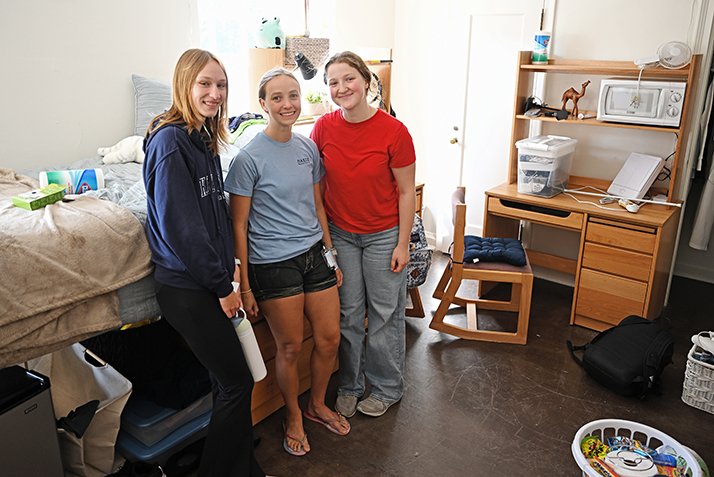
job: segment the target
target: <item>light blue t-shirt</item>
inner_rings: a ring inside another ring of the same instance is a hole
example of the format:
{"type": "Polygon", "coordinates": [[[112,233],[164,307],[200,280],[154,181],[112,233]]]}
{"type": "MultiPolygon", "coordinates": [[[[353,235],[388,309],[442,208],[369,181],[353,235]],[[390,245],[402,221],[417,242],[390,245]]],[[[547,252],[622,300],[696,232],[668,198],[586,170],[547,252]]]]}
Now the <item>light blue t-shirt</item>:
{"type": "Polygon", "coordinates": [[[282,143],[274,140],[261,131],[234,157],[225,181],[225,189],[230,193],[251,198],[248,229],[249,261],[255,264],[273,263],[291,258],[305,252],[322,238],[323,233],[317,218],[314,197],[314,185],[319,182],[324,172],[316,145],[313,141],[295,132],[287,143],[282,143]]]}

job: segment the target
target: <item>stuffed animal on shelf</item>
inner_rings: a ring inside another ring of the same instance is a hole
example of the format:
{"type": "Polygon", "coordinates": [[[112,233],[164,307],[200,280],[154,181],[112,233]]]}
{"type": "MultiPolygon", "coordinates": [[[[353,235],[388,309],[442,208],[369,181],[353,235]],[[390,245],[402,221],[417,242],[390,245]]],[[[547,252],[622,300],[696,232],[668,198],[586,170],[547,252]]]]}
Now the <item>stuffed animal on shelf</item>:
{"type": "Polygon", "coordinates": [[[275,17],[271,20],[263,18],[262,23],[258,31],[256,42],[256,48],[274,49],[276,48],[285,49],[285,35],[281,26],[279,17],[275,17]]]}
{"type": "Polygon", "coordinates": [[[131,136],[122,140],[114,146],[106,148],[99,148],[97,151],[98,155],[103,156],[103,164],[111,164],[132,162],[143,163],[145,157],[143,149],[143,142],[144,138],[141,136],[131,136]]]}

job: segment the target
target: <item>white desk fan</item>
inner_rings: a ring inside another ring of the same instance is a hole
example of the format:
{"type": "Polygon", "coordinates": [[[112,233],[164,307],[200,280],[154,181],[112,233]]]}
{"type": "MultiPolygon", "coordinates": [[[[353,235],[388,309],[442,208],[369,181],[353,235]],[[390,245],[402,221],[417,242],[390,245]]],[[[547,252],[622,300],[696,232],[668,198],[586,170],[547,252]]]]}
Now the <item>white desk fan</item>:
{"type": "Polygon", "coordinates": [[[650,68],[660,66],[669,69],[679,69],[689,64],[692,57],[692,52],[689,46],[685,43],[677,41],[672,41],[661,45],[656,55],[639,58],[634,61],[637,66],[641,69],[650,68]]]}

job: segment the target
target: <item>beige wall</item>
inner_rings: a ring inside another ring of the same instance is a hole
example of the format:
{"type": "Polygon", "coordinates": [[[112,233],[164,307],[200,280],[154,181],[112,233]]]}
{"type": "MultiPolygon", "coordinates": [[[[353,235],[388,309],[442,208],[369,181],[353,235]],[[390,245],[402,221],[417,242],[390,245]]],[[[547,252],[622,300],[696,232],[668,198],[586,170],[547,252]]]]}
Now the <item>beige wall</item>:
{"type": "Polygon", "coordinates": [[[0,19],[0,62],[3,66],[0,81],[2,112],[0,116],[0,167],[18,168],[67,163],[96,155],[97,147],[109,146],[134,133],[134,96],[130,78],[132,73],[170,81],[176,60],[183,51],[199,44],[196,0],[125,0],[113,2],[90,0],[57,1],[53,0],[31,0],[24,2],[4,2],[0,19]]]}

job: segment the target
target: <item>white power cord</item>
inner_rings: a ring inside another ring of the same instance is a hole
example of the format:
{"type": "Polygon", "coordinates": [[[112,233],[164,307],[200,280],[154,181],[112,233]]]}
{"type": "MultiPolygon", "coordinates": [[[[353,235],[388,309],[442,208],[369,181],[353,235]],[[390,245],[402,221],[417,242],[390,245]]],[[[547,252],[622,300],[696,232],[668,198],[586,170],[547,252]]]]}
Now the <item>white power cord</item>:
{"type": "Polygon", "coordinates": [[[596,203],[588,201],[582,201],[577,198],[566,190],[563,193],[568,196],[575,200],[577,202],[581,204],[588,204],[606,210],[613,211],[626,212],[626,210],[621,208],[614,208],[606,207],[596,203]]]}
{"type": "Polygon", "coordinates": [[[617,200],[632,201],[646,203],[650,203],[680,207],[683,205],[680,203],[674,203],[654,200],[638,199],[626,197],[617,196],[606,193],[594,187],[590,186],[586,186],[579,189],[565,189],[563,193],[576,193],[593,196],[604,197],[611,198],[617,200]],[[601,193],[586,192],[582,189],[589,188],[596,190],[601,193]]]}

